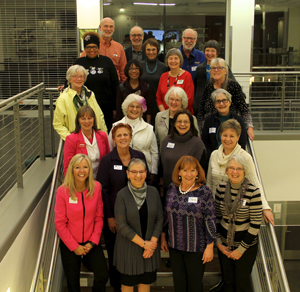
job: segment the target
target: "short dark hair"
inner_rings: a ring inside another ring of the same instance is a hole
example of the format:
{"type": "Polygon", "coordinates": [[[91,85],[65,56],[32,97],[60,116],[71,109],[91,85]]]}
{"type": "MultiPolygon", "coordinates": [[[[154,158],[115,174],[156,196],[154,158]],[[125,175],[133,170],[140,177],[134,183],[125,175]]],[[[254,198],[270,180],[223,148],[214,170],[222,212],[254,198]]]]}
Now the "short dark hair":
{"type": "Polygon", "coordinates": [[[184,169],[191,166],[192,167],[194,166],[196,170],[197,168],[198,174],[198,178],[194,181],[200,186],[204,184],[205,184],[206,180],[205,176],[205,172],[201,166],[199,162],[195,157],[186,155],[184,156],[182,156],[177,162],[174,168],[172,175],[172,179],[173,183],[177,186],[179,186],[181,182],[179,179],[179,173],[181,169],[184,169]]]}
{"type": "Polygon", "coordinates": [[[150,38],[146,40],[143,45],[143,49],[146,54],[146,47],[148,44],[157,48],[157,55],[159,52],[160,48],[159,44],[156,39],[152,38],[150,38]]]}
{"type": "Polygon", "coordinates": [[[198,136],[198,132],[194,124],[194,121],[193,116],[190,112],[189,110],[185,109],[180,109],[174,116],[172,126],[170,133],[171,137],[174,137],[175,132],[176,133],[178,134],[178,132],[175,126],[174,126],[176,122],[178,117],[180,114],[184,114],[188,115],[190,122],[190,131],[192,132],[193,136],[198,136]]]}
{"type": "Polygon", "coordinates": [[[94,118],[93,129],[93,130],[97,131],[97,125],[96,116],[94,111],[90,106],[86,105],[85,105],[80,108],[79,109],[76,116],[75,121],[75,133],[79,133],[79,132],[81,128],[79,121],[79,118],[86,116],[84,115],[86,114],[94,118]]]}
{"type": "Polygon", "coordinates": [[[135,59],[132,59],[128,61],[124,69],[124,73],[127,78],[129,78],[129,73],[128,75],[129,69],[132,65],[133,63],[137,68],[138,66],[140,74],[139,77],[141,77],[143,73],[143,71],[142,66],[139,61],[135,59]]]}
{"type": "Polygon", "coordinates": [[[210,40],[206,42],[204,46],[204,51],[205,53],[205,49],[208,48],[215,48],[217,52],[217,57],[220,53],[220,47],[219,43],[215,40],[210,40]]]}

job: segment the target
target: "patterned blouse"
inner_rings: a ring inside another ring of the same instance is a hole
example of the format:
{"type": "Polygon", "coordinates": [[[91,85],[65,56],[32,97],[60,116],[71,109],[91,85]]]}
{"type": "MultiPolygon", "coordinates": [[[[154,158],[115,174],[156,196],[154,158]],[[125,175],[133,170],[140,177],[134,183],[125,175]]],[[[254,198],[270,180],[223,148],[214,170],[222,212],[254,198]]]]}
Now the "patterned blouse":
{"type": "Polygon", "coordinates": [[[168,243],[169,247],[183,251],[192,252],[204,252],[207,245],[212,243],[216,236],[216,222],[214,200],[210,189],[204,185],[193,191],[191,191],[185,194],[181,194],[178,187],[171,183],[167,192],[165,214],[163,232],[168,233],[168,243]]]}
{"type": "MultiPolygon", "coordinates": [[[[227,91],[232,95],[232,103],[230,107],[230,111],[242,117],[245,123],[246,128],[253,127],[252,118],[251,114],[245,101],[245,96],[240,85],[235,81],[229,79],[227,87],[227,91]]],[[[212,83],[208,83],[205,88],[202,100],[201,100],[197,117],[199,128],[201,132],[203,127],[205,118],[209,115],[218,112],[211,98],[211,94],[215,89],[212,83]]]]}

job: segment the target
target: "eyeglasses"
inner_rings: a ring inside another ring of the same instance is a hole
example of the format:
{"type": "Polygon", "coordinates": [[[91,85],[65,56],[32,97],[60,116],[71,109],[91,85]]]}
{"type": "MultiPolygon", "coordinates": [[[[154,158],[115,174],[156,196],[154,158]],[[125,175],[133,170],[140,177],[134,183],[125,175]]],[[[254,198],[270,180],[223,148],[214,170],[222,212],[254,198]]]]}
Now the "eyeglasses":
{"type": "Polygon", "coordinates": [[[180,120],[176,121],[176,124],[182,124],[183,123],[185,125],[190,124],[190,121],[185,120],[183,121],[180,120]]]}
{"type": "Polygon", "coordinates": [[[76,76],[78,75],[73,75],[72,78],[77,79],[83,79],[86,78],[82,75],[76,76]]]}
{"type": "Polygon", "coordinates": [[[132,170],[134,171],[128,171],[131,172],[133,175],[137,175],[139,173],[141,175],[145,174],[146,172],[146,170],[142,170],[138,171],[132,170]]]}
{"type": "Polygon", "coordinates": [[[139,68],[130,68],[127,70],[132,71],[136,71],[134,70],[138,71],[141,69],[139,68]]]}
{"type": "Polygon", "coordinates": [[[210,70],[222,71],[220,70],[225,69],[225,67],[220,66],[218,67],[210,67],[210,70]]]}
{"type": "Polygon", "coordinates": [[[229,102],[229,99],[223,99],[221,100],[216,100],[215,103],[219,105],[222,103],[225,105],[226,104],[229,102]]]}
{"type": "Polygon", "coordinates": [[[192,41],[196,40],[196,38],[187,37],[183,37],[183,39],[187,40],[192,41]]]}
{"type": "Polygon", "coordinates": [[[141,109],[141,106],[139,105],[134,106],[136,105],[129,105],[129,108],[134,109],[134,108],[139,109],[141,109]]]}
{"type": "Polygon", "coordinates": [[[97,50],[98,48],[98,46],[94,45],[96,46],[88,46],[84,49],[88,51],[93,50],[97,50]]]}
{"type": "Polygon", "coordinates": [[[237,171],[235,172],[240,172],[244,171],[244,168],[238,167],[237,168],[233,167],[228,167],[228,170],[233,171],[231,172],[237,171]]]}
{"type": "Polygon", "coordinates": [[[144,35],[140,34],[131,34],[132,37],[138,37],[140,38],[144,35]]]}
{"type": "Polygon", "coordinates": [[[174,102],[178,103],[182,101],[183,100],[179,99],[169,98],[169,102],[174,102]]]}

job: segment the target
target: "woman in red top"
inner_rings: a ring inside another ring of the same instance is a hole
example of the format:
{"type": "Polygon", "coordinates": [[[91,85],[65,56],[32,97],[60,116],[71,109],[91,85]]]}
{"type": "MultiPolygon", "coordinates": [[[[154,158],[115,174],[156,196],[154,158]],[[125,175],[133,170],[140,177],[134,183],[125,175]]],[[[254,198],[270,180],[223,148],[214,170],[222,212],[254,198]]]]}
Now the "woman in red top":
{"type": "Polygon", "coordinates": [[[162,74],[159,83],[156,95],[156,99],[157,105],[160,111],[163,111],[169,108],[166,104],[164,99],[165,95],[172,86],[178,86],[185,90],[188,97],[188,104],[187,108],[193,115],[193,106],[192,108],[194,97],[194,86],[191,74],[185,70],[181,69],[183,62],[183,58],[181,52],[177,49],[174,48],[169,50],[166,56],[165,61],[171,70],[162,74]]]}
{"type": "Polygon", "coordinates": [[[55,208],[55,224],[58,235],[60,239],[60,247],[63,266],[67,281],[68,292],[76,292],[80,291],[80,272],[81,262],[94,273],[94,277],[93,292],[105,292],[105,288],[108,277],[107,267],[101,245],[99,243],[103,225],[103,204],[100,184],[93,179],[91,163],[90,159],[84,154],[76,154],[70,161],[63,185],[57,189],[55,208]]]}
{"type": "Polygon", "coordinates": [[[75,125],[76,125],[75,132],[67,136],[64,147],[64,157],[63,164],[64,176],[66,174],[68,167],[70,161],[74,155],[80,153],[88,155],[91,160],[94,180],[96,177],[98,168],[101,158],[110,152],[107,135],[106,133],[97,129],[97,125],[95,113],[93,109],[89,106],[82,106],[78,111],[76,116],[75,125]]]}

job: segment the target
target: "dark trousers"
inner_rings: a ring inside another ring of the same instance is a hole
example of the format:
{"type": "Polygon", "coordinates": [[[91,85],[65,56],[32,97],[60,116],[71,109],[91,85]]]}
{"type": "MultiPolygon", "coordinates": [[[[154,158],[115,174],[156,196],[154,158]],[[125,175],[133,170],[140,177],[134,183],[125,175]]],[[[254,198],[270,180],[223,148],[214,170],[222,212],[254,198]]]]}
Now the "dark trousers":
{"type": "Polygon", "coordinates": [[[248,250],[247,249],[239,260],[234,260],[230,259],[218,250],[218,254],[221,267],[222,275],[222,279],[224,283],[224,292],[252,292],[250,277],[251,272],[255,261],[258,248],[257,243],[255,246],[251,247],[248,250]]]}
{"type": "Polygon", "coordinates": [[[101,245],[96,246],[91,249],[89,253],[84,256],[77,256],[74,252],[70,251],[64,243],[60,239],[60,245],[61,255],[63,267],[67,280],[68,292],[80,292],[80,276],[81,260],[85,266],[94,273],[94,281],[93,285],[92,292],[106,292],[106,285],[108,278],[108,272],[106,263],[101,245]]]}
{"type": "Polygon", "coordinates": [[[203,285],[202,281],[204,273],[205,267],[202,260],[203,253],[193,252],[188,252],[177,250],[178,249],[169,248],[171,267],[173,272],[174,292],[203,292],[203,285]]]}
{"type": "Polygon", "coordinates": [[[119,272],[113,264],[114,249],[116,238],[116,234],[111,232],[108,226],[108,222],[107,219],[104,219],[103,233],[105,241],[106,248],[107,250],[109,263],[109,267],[110,285],[117,291],[121,289],[120,274],[119,272]]]}
{"type": "Polygon", "coordinates": [[[109,133],[111,129],[113,121],[113,108],[109,105],[100,105],[100,107],[103,113],[104,117],[104,118],[108,132],[109,133]]]}

